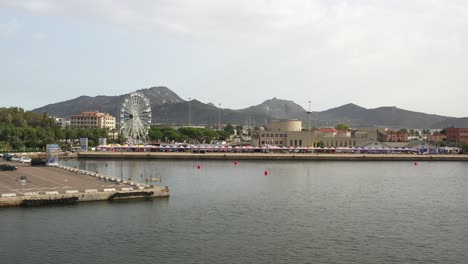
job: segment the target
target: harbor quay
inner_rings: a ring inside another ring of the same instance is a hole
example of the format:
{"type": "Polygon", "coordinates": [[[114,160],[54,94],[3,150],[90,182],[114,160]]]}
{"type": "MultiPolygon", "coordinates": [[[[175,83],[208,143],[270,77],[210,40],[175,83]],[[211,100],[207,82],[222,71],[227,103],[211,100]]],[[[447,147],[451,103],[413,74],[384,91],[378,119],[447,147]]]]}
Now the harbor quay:
{"type": "Polygon", "coordinates": [[[93,151],[89,152],[81,152],[77,155],[79,159],[153,159],[196,160],[260,160],[311,161],[468,161],[468,155],[456,154],[442,154],[428,155],[406,154],[401,153],[397,154],[362,154],[340,153],[253,153],[238,153],[228,152],[222,153],[218,152],[204,153],[182,152],[106,152],[93,151]]]}
{"type": "Polygon", "coordinates": [[[53,204],[68,204],[87,201],[112,200],[139,198],[169,197],[169,190],[167,186],[156,186],[127,181],[110,176],[66,166],[33,166],[21,164],[15,164],[18,170],[10,171],[0,171],[0,207],[9,206],[33,206],[53,204]]]}

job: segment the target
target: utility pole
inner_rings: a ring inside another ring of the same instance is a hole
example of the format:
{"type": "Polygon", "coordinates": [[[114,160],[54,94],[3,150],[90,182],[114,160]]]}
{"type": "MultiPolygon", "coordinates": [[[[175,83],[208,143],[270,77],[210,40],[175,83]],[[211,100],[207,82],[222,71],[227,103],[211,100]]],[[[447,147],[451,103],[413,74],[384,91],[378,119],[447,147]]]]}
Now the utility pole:
{"type": "Polygon", "coordinates": [[[308,101],[309,107],[307,112],[306,112],[308,116],[308,145],[310,148],[311,144],[310,139],[311,128],[310,124],[311,120],[311,102],[310,100],[308,101]]]}
{"type": "Polygon", "coordinates": [[[221,124],[220,120],[221,112],[221,103],[218,103],[219,108],[218,119],[218,130],[221,130],[221,124]]]}
{"type": "Polygon", "coordinates": [[[188,100],[189,98],[189,119],[188,117],[189,122],[188,120],[188,125],[191,126],[191,99],[189,96],[188,100]]]}

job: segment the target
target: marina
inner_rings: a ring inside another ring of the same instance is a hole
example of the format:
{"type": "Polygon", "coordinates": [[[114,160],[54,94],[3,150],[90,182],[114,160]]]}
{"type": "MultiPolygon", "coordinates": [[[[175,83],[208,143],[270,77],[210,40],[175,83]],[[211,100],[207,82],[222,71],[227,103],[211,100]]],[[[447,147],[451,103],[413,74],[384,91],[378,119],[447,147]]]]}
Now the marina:
{"type": "Polygon", "coordinates": [[[31,206],[53,204],[66,204],[85,201],[93,201],[138,198],[165,197],[169,196],[169,189],[165,186],[157,186],[135,182],[102,174],[96,171],[94,172],[60,165],[55,167],[37,166],[33,166],[22,164],[17,164],[17,170],[9,171],[0,171],[0,207],[7,206],[31,206]]]}

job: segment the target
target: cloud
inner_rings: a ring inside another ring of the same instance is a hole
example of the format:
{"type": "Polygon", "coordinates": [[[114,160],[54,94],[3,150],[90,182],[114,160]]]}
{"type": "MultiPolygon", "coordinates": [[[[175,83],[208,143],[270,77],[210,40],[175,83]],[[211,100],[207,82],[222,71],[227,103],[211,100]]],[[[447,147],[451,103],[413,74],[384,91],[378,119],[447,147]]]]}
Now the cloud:
{"type": "MultiPolygon", "coordinates": [[[[254,80],[257,86],[270,87],[276,97],[282,92],[279,88],[287,85],[295,88],[283,93],[303,94],[310,87],[325,90],[333,95],[322,99],[330,106],[350,101],[334,102],[330,100],[350,100],[340,95],[347,93],[363,101],[357,102],[368,106],[380,106],[382,100],[373,105],[376,95],[356,96],[362,94],[370,94],[374,91],[391,91],[397,95],[379,99],[390,101],[389,105],[397,105],[397,100],[403,100],[400,95],[419,96],[429,90],[459,90],[468,84],[468,75],[464,74],[468,53],[465,48],[468,44],[468,0],[394,0],[390,1],[362,0],[220,0],[90,0],[72,1],[50,0],[0,0],[0,6],[22,10],[36,15],[59,16],[136,31],[142,31],[152,36],[180,38],[188,43],[192,41],[200,47],[214,47],[206,54],[206,61],[211,60],[212,69],[204,70],[206,72],[222,69],[217,85],[247,86],[254,80]],[[282,76],[272,81],[273,76],[282,76]]],[[[0,38],[17,30],[18,21],[9,21],[0,25],[0,38]]],[[[436,104],[440,97],[430,102],[436,104]]]]}
{"type": "MultiPolygon", "coordinates": [[[[71,17],[105,23],[132,30],[143,30],[158,34],[172,34],[181,37],[195,38],[202,41],[218,42],[229,47],[259,47],[288,49],[287,56],[295,56],[310,60],[319,58],[362,67],[379,63],[388,65],[415,62],[429,58],[440,59],[446,55],[455,60],[461,57],[466,58],[465,48],[468,38],[468,2],[461,0],[415,0],[411,1],[339,0],[237,0],[233,1],[201,0],[196,1],[186,0],[142,0],[138,1],[124,0],[90,0],[72,1],[50,0],[0,0],[0,6],[24,10],[35,14],[71,17]]],[[[3,37],[16,29],[15,20],[2,25],[3,37]]]]}
{"type": "Polygon", "coordinates": [[[20,24],[16,18],[14,18],[2,23],[0,20],[0,39],[5,39],[10,38],[19,30],[20,26],[20,24]]]}
{"type": "Polygon", "coordinates": [[[193,1],[187,0],[143,0],[139,1],[123,0],[90,0],[72,1],[50,0],[0,0],[0,6],[16,8],[38,14],[59,15],[84,18],[111,23],[121,26],[209,37],[215,34],[227,37],[238,34],[256,35],[260,38],[273,34],[286,34],[290,36],[300,34],[305,37],[316,34],[329,38],[330,45],[334,48],[353,47],[376,38],[383,39],[414,40],[418,34],[425,34],[433,30],[436,35],[447,29],[452,30],[460,28],[460,22],[466,24],[468,15],[468,2],[453,0],[441,0],[385,1],[363,0],[348,1],[340,0],[294,0],[290,1],[274,0],[244,0],[228,1],[206,0],[193,1]]]}

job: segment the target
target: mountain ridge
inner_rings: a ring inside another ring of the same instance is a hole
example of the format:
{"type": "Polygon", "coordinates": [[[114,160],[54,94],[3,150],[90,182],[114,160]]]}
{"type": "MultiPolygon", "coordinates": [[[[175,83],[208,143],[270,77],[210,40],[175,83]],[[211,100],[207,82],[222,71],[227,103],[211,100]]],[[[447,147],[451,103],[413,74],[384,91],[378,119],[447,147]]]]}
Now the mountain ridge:
{"type": "MultiPolygon", "coordinates": [[[[189,121],[188,113],[190,112],[191,125],[215,125],[219,123],[225,123],[259,126],[274,120],[283,119],[298,119],[308,123],[309,117],[314,127],[332,126],[339,123],[345,123],[352,127],[369,127],[378,126],[399,128],[442,128],[447,126],[468,127],[468,117],[459,118],[419,112],[402,109],[394,106],[385,106],[369,109],[351,103],[321,111],[315,111],[308,114],[304,108],[290,100],[279,99],[275,97],[264,101],[257,105],[235,110],[231,109],[220,108],[211,103],[204,103],[195,99],[188,101],[184,100],[166,86],[157,86],[136,90],[147,96],[151,103],[153,114],[153,123],[160,124],[187,125],[189,121]]],[[[86,111],[95,111],[106,112],[118,118],[120,106],[128,94],[114,96],[100,95],[93,97],[84,95],[68,100],[51,104],[31,110],[39,113],[48,112],[50,116],[63,117],[67,118],[71,115],[86,111]]]]}

